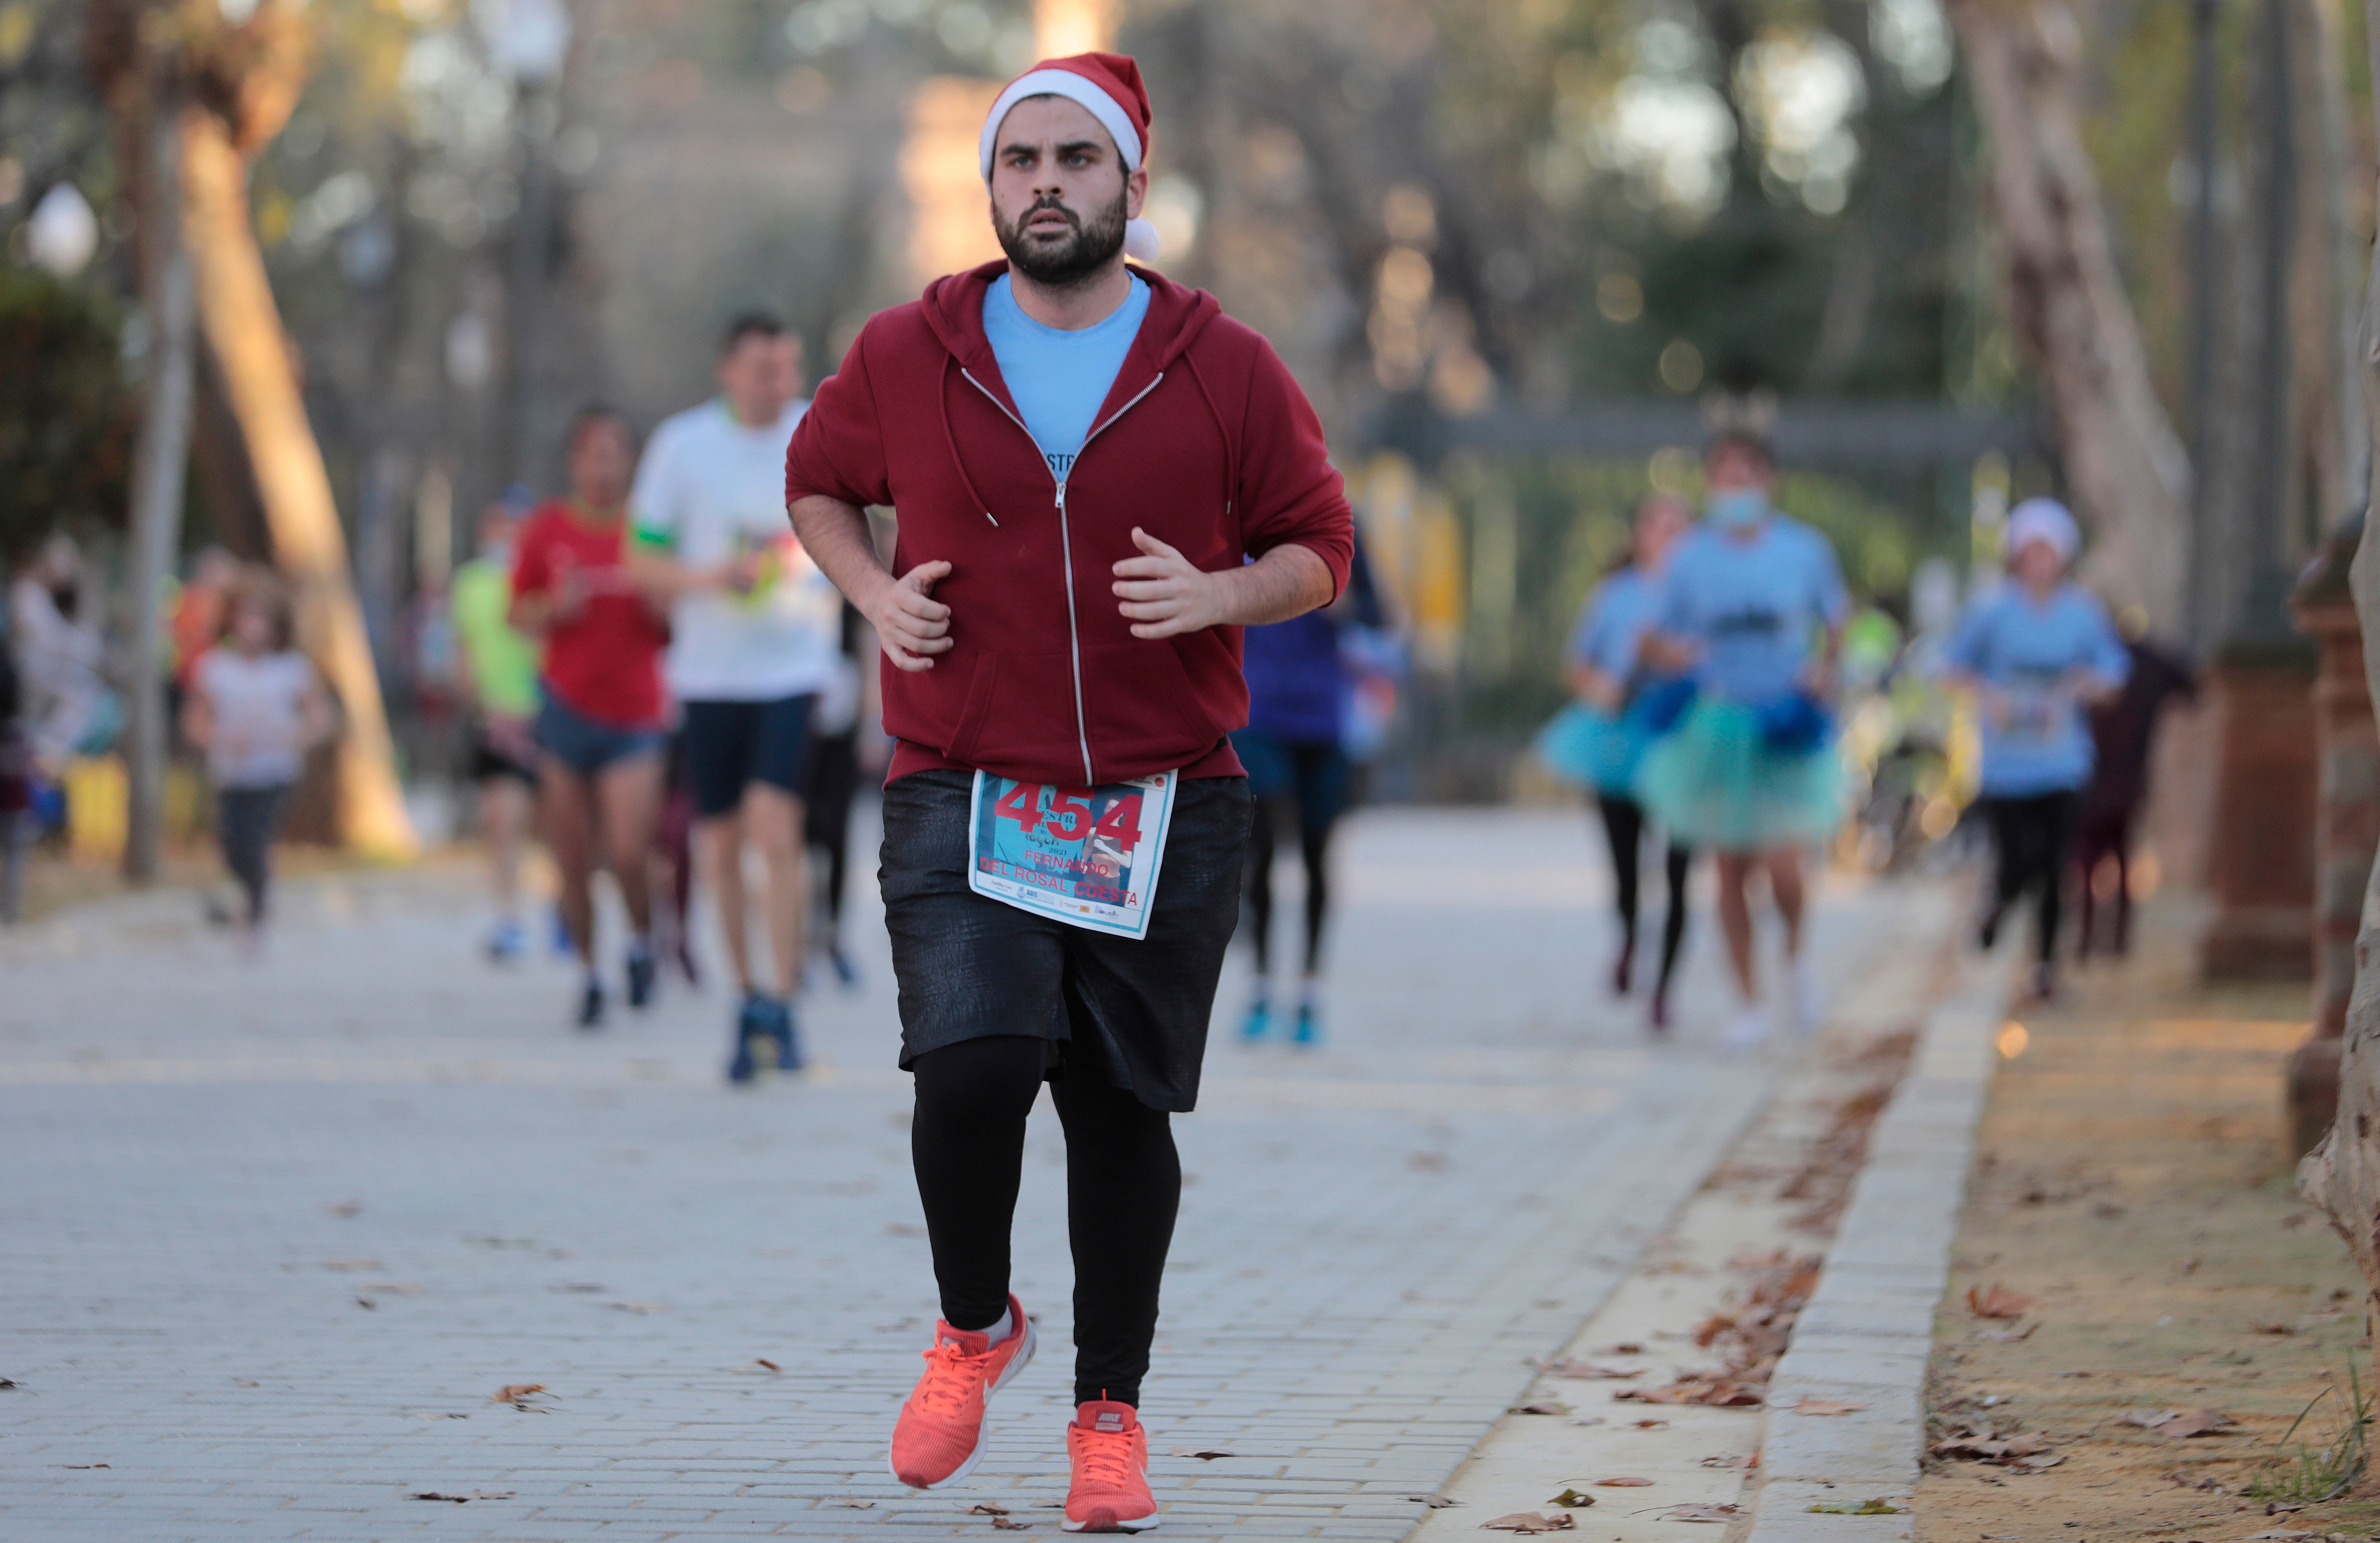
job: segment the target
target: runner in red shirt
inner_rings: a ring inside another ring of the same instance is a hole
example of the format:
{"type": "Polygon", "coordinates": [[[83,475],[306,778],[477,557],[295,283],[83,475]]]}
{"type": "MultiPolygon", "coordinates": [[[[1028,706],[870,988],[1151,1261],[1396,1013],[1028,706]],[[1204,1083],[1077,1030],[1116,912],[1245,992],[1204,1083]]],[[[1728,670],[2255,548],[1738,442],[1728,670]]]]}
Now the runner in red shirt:
{"type": "Polygon", "coordinates": [[[896,736],[880,870],[900,990],[904,1063],[916,1076],[913,1153],[943,1311],[926,1370],[894,1428],[890,1466],[905,1483],[929,1488],[965,1476],[982,1456],[984,1397],[1023,1369],[1035,1330],[1009,1286],[1010,1238],[1027,1114],[1046,1079],[1066,1134],[1076,1352],[1067,1530],[1139,1531],[1158,1523],[1137,1410],[1182,1180],[1169,1115],[1193,1108],[1220,965],[1236,920],[1251,797],[1226,734],[1247,721],[1240,630],[1327,604],[1347,580],[1353,518],[1313,410],[1270,346],[1206,296],[1123,261],[1155,256],[1141,208],[1150,104],[1131,58],[1096,53],[1047,62],[1008,86],[990,111],[978,148],[1005,261],[936,281],[922,300],[873,317],[796,430],[788,454],[787,503],[806,551],[872,623],[882,645],[884,726],[896,736]],[[861,508],[896,505],[900,536],[889,570],[870,542],[861,508]]]}
{"type": "Polygon", "coordinates": [[[653,601],[631,582],[624,561],[625,499],[636,451],[626,419],[608,408],[588,408],[574,420],[569,437],[570,495],[535,509],[520,535],[513,577],[512,625],[543,638],[542,700],[534,727],[540,756],[539,800],[547,841],[561,874],[561,911],[586,970],[577,1022],[589,1029],[602,1022],[605,994],[596,961],[591,881],[599,829],[633,929],[625,962],[629,1005],[641,1008],[650,1000],[655,974],[647,861],[662,779],[666,709],[659,662],[668,632],[653,601]]]}

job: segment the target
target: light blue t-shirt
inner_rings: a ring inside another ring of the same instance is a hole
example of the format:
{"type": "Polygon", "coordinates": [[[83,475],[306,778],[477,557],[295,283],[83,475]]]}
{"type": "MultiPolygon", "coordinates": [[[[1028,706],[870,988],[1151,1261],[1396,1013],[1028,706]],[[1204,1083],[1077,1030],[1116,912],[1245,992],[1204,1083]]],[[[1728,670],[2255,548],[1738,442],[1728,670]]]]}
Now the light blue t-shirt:
{"type": "Polygon", "coordinates": [[[1087,328],[1071,331],[1050,327],[1026,316],[1014,297],[1011,275],[1002,273],[989,287],[984,303],[984,326],[1002,375],[1026,425],[1048,460],[1054,479],[1065,480],[1090,431],[1148,311],[1152,292],[1145,280],[1132,274],[1129,297],[1111,315],[1087,328]]]}
{"type": "Polygon", "coordinates": [[[1656,625],[1658,630],[1690,643],[1700,652],[1694,676],[1701,688],[1720,699],[1756,708],[1777,701],[1796,691],[1817,632],[1844,621],[1849,600],[1830,544],[1812,528],[1773,511],[1751,539],[1737,539],[1702,523],[1679,541],[1666,563],[1656,625]]]}
{"type": "Polygon", "coordinates": [[[1590,667],[1627,687],[1638,671],[1639,646],[1643,634],[1655,619],[1659,600],[1659,578],[1633,565],[1610,574],[1592,589],[1582,608],[1568,644],[1567,656],[1572,662],[1590,667]]]}
{"type": "Polygon", "coordinates": [[[1973,674],[2010,699],[2007,721],[1996,723],[1992,713],[1983,713],[1983,763],[1980,790],[1986,796],[2024,797],[2082,788],[2093,771],[2094,748],[2082,704],[2060,684],[2083,672],[2119,686],[2129,674],[2131,659],[2096,596],[2067,583],[2038,602],[2021,584],[2004,583],[1977,597],[1962,615],[1942,655],[1942,668],[1973,674]]]}

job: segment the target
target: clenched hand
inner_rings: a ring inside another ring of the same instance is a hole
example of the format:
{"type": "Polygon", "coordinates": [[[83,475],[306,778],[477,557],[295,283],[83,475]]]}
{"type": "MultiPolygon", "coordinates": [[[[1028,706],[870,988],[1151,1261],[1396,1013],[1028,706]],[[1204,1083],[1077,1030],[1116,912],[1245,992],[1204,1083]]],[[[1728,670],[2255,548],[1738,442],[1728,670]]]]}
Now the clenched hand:
{"type": "Polygon", "coordinates": [[[921,564],[896,580],[887,576],[863,609],[877,634],[883,651],[896,668],[912,673],[932,668],[934,655],[950,650],[950,606],[931,599],[932,585],[953,570],[946,560],[921,564]]]}
{"type": "Polygon", "coordinates": [[[1114,563],[1112,590],[1120,599],[1120,613],[1135,624],[1130,628],[1135,638],[1155,639],[1197,631],[1228,621],[1228,585],[1221,576],[1196,568],[1176,550],[1135,527],[1132,538],[1143,555],[1114,563]]]}

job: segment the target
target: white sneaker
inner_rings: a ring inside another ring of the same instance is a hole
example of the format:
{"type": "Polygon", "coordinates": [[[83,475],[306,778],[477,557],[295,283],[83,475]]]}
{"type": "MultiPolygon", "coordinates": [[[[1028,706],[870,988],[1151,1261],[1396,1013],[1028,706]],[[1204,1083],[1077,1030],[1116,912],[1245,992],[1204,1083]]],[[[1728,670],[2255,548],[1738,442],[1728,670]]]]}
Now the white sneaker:
{"type": "Polygon", "coordinates": [[[1768,1016],[1763,1008],[1755,1004],[1747,1004],[1738,1009],[1730,1020],[1722,1036],[1722,1046],[1731,1053],[1747,1053],[1760,1048],[1767,1039],[1770,1030],[1768,1016]]]}
{"type": "Polygon", "coordinates": [[[1791,965],[1791,984],[1795,1027],[1801,1032],[1807,1033],[1816,1028],[1825,1014],[1825,993],[1815,973],[1806,959],[1797,958],[1791,965]]]}

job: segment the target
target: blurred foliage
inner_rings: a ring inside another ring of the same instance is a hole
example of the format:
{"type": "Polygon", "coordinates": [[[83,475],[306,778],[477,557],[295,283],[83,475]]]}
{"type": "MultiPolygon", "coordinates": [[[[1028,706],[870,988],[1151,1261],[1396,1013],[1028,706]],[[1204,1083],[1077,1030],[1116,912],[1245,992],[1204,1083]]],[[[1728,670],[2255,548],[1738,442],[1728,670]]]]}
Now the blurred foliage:
{"type": "Polygon", "coordinates": [[[9,362],[0,372],[0,556],[14,561],[53,528],[120,524],[126,509],[137,415],[136,399],[123,374],[118,316],[107,295],[89,286],[65,283],[30,268],[0,267],[0,358],[9,362]]]}

